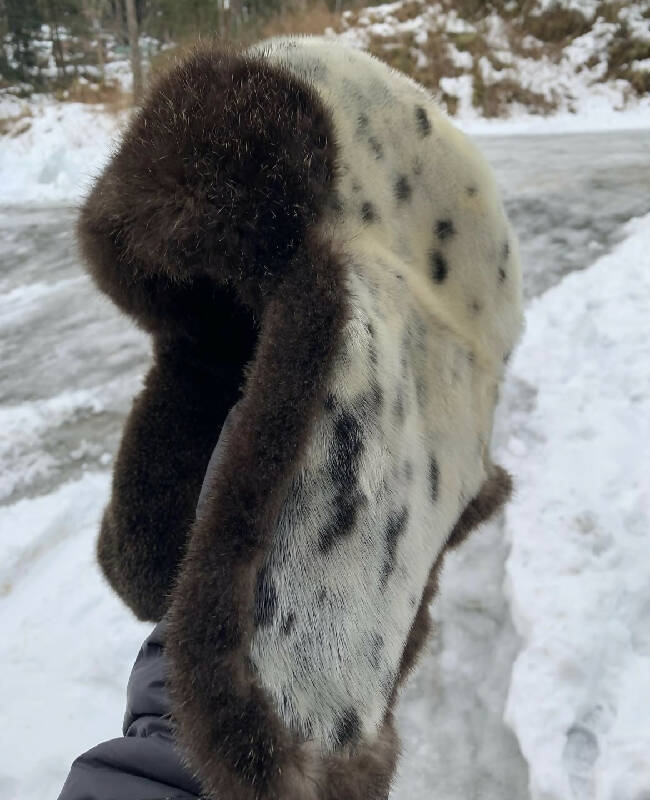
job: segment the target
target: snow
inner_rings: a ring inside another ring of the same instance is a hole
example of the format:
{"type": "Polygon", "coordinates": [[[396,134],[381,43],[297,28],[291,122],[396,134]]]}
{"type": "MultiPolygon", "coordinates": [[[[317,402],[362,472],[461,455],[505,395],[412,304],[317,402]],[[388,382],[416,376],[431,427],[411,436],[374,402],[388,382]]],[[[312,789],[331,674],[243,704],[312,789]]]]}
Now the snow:
{"type": "Polygon", "coordinates": [[[511,667],[519,646],[503,591],[504,563],[508,550],[501,525],[498,521],[485,526],[468,539],[458,551],[447,555],[441,575],[439,595],[431,608],[435,632],[426,647],[417,670],[410,679],[397,707],[397,724],[404,747],[391,800],[469,800],[523,800],[527,797],[528,771],[515,737],[503,722],[503,712],[509,684],[511,667]]]}
{"type": "MultiPolygon", "coordinates": [[[[646,130],[650,129],[650,106],[620,111],[613,110],[605,88],[601,94],[595,94],[586,100],[580,113],[560,112],[544,117],[523,111],[516,115],[503,119],[487,119],[479,116],[469,107],[467,114],[455,120],[456,124],[467,133],[474,135],[560,135],[570,133],[593,133],[598,132],[646,130]]],[[[467,75],[456,78],[447,78],[442,81],[466,81],[466,91],[471,94],[471,84],[467,75]]],[[[462,106],[463,101],[461,97],[461,106],[467,108],[469,103],[462,106]]]]}
{"type": "Polygon", "coordinates": [[[93,178],[98,175],[110,152],[111,142],[118,134],[125,119],[125,115],[109,113],[100,106],[77,103],[62,103],[47,97],[43,97],[17,103],[14,99],[0,102],[0,117],[16,118],[14,125],[21,133],[10,132],[1,138],[0,157],[0,204],[50,204],[58,202],[75,202],[87,192],[93,178]]]}
{"type": "Polygon", "coordinates": [[[517,492],[506,512],[506,529],[512,548],[505,568],[512,616],[523,645],[513,668],[506,713],[529,765],[532,800],[564,800],[571,797],[604,800],[640,800],[650,792],[650,584],[648,577],[650,537],[650,340],[646,332],[650,310],[650,215],[625,225],[626,240],[586,271],[571,274],[528,307],[526,335],[512,362],[507,402],[513,407],[511,434],[500,458],[516,478],[517,492]],[[530,396],[530,407],[516,410],[522,392],[530,396]]]}
{"type": "Polygon", "coordinates": [[[94,542],[109,483],[108,475],[93,473],[63,485],[53,493],[2,508],[0,515],[0,603],[3,635],[0,639],[0,684],[2,688],[2,719],[10,734],[4,736],[0,764],[0,797],[4,800],[37,800],[58,795],[72,759],[93,744],[119,735],[125,703],[125,687],[135,655],[152,626],[136,622],[104,582],[94,559],[94,542]]]}
{"type": "Polygon", "coordinates": [[[0,407],[0,428],[3,432],[0,442],[0,462],[12,467],[0,474],[0,502],[8,500],[15,494],[39,481],[46,482],[55,475],[63,463],[67,466],[68,460],[93,459],[106,462],[106,457],[101,442],[89,443],[82,439],[74,450],[65,449],[60,455],[45,448],[45,437],[50,431],[62,428],[73,418],[77,423],[84,418],[99,427],[101,415],[107,412],[110,403],[126,395],[133,395],[139,387],[139,381],[121,379],[95,388],[66,391],[50,398],[0,407]]]}
{"type": "Polygon", "coordinates": [[[596,11],[599,4],[599,0],[537,0],[538,12],[547,11],[557,5],[566,8],[579,11],[587,18],[591,17],[596,11]]]}

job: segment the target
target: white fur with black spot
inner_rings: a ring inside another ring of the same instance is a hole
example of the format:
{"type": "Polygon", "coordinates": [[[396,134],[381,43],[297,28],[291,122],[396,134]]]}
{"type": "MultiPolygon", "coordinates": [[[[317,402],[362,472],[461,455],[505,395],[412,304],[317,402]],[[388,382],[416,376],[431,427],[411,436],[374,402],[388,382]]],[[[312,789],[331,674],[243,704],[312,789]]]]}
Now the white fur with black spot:
{"type": "Polygon", "coordinates": [[[254,633],[250,656],[261,682],[276,701],[279,714],[290,728],[330,752],[357,732],[370,741],[379,728],[428,574],[465,505],[477,494],[490,468],[489,445],[496,392],[506,354],[512,350],[522,328],[521,276],[516,239],[507,221],[491,170],[475,146],[453,126],[424,88],[367,54],[323,37],[286,37],[263,41],[253,48],[312,83],[332,114],[339,152],[338,195],[343,207],[330,209],[320,224],[342,247],[351,262],[346,279],[351,316],[344,329],[343,344],[328,378],[329,397],[311,432],[309,446],[297,468],[266,562],[266,576],[273,589],[272,615],[254,633]],[[336,459],[337,425],[355,445],[349,485],[342,487],[336,459]],[[332,537],[332,523],[343,499],[356,498],[356,518],[347,531],[332,537]],[[432,493],[432,457],[437,468],[437,493],[432,493]]]}

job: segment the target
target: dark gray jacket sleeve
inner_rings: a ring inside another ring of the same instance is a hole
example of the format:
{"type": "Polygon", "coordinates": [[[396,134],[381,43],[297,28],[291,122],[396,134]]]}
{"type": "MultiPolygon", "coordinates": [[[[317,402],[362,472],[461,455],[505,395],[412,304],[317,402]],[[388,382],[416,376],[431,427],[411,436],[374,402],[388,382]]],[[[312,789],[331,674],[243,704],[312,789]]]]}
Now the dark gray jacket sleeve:
{"type": "MultiPolygon", "coordinates": [[[[169,721],[170,705],[165,683],[166,660],[164,652],[166,622],[163,618],[143,644],[132,671],[127,690],[127,707],[123,727],[123,737],[105,742],[76,758],[58,800],[177,800],[199,797],[200,786],[186,769],[174,741],[169,721]]],[[[218,468],[238,407],[236,402],[224,421],[220,435],[207,468],[197,507],[197,516],[201,515],[206,501],[211,479],[218,468]]]]}
{"type": "Polygon", "coordinates": [[[166,661],[164,655],[165,620],[157,625],[140,650],[129,681],[127,693],[127,707],[123,728],[123,738],[114,739],[98,745],[76,759],[58,800],[152,800],[197,798],[200,793],[199,785],[185,767],[172,735],[169,722],[169,701],[165,686],[166,661]]]}

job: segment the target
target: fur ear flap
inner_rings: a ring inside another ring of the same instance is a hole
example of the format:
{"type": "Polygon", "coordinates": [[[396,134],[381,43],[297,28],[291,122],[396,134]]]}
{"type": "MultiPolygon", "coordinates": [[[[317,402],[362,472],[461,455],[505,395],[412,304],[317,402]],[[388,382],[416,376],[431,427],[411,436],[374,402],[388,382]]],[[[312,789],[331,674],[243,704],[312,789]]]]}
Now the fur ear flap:
{"type": "Polygon", "coordinates": [[[240,375],[237,366],[201,363],[192,344],[176,340],[155,346],[154,364],[145,380],[145,388],[135,400],[125,426],[114,468],[111,499],[104,513],[97,548],[100,566],[115,591],[140,619],[159,621],[167,610],[176,573],[184,552],[206,466],[223,421],[238,392],[240,375]]]}

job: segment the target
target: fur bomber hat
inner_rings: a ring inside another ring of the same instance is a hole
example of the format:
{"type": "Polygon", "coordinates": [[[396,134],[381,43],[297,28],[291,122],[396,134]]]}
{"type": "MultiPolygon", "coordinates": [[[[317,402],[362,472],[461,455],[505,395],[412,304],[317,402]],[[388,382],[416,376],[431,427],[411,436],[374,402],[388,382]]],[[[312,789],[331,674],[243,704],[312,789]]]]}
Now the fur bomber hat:
{"type": "Polygon", "coordinates": [[[444,553],[501,506],[510,493],[510,478],[489,458],[492,418],[504,364],[522,328],[521,281],[517,245],[486,161],[417,83],[364,53],[326,37],[284,37],[264,41],[246,50],[210,48],[197,51],[157,81],[80,212],[79,233],[83,253],[98,287],[153,336],[154,362],[127,421],[98,542],[98,559],[110,583],[139,618],[157,620],[168,612],[169,679],[177,736],[207,795],[220,800],[386,800],[399,749],[392,716],[396,695],[429,630],[428,608],[444,553]],[[226,416],[236,402],[217,464],[210,472],[198,516],[194,515],[204,473],[226,416]]]}

